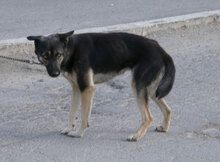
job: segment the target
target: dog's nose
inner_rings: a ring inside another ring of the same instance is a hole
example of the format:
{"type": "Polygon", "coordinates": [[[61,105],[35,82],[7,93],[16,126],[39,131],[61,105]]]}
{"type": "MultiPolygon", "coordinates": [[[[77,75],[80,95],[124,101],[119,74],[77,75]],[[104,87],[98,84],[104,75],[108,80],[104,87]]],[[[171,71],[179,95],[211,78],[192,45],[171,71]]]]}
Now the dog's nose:
{"type": "Polygon", "coordinates": [[[59,71],[55,71],[50,74],[51,77],[55,77],[59,76],[60,72],[59,71]]]}

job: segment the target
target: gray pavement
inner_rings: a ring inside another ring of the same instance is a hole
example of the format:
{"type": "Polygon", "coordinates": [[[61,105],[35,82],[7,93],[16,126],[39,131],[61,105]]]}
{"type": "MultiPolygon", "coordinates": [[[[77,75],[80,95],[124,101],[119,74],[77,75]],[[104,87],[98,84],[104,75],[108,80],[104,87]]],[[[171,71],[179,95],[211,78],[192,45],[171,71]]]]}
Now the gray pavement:
{"type": "Polygon", "coordinates": [[[156,39],[174,59],[176,65],[177,73],[174,88],[166,99],[173,111],[170,129],[168,133],[159,133],[154,131],[155,127],[160,123],[162,116],[158,108],[151,102],[151,110],[154,117],[154,120],[146,135],[137,143],[125,141],[126,137],[135,131],[140,121],[140,115],[130,88],[130,73],[128,72],[121,76],[105,84],[98,85],[94,101],[92,113],[90,121],[90,127],[81,139],[68,137],[60,134],[60,131],[66,126],[71,95],[71,88],[67,81],[61,77],[54,79],[47,76],[45,69],[40,66],[17,63],[0,59],[0,157],[0,161],[29,161],[88,161],[92,162],[113,161],[144,161],[179,162],[204,161],[215,162],[220,160],[220,111],[219,107],[220,99],[220,63],[220,48],[219,44],[220,36],[220,23],[206,24],[208,25],[197,26],[175,30],[172,29],[151,34],[150,37],[156,39]]]}
{"type": "Polygon", "coordinates": [[[25,37],[28,35],[45,34],[68,31],[74,29],[76,30],[86,28],[110,25],[127,23],[137,21],[143,21],[155,19],[192,13],[220,9],[220,0],[186,0],[182,1],[168,0],[155,0],[151,1],[141,0],[84,0],[81,1],[77,0],[61,0],[63,1],[54,0],[0,0],[0,40],[15,38],[25,37]]]}

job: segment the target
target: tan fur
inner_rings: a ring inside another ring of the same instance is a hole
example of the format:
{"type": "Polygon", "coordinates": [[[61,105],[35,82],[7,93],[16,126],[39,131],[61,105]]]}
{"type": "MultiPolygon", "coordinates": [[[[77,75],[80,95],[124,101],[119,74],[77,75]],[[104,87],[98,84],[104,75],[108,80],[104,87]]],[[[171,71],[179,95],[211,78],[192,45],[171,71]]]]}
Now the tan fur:
{"type": "Polygon", "coordinates": [[[164,118],[162,125],[157,127],[156,130],[156,131],[163,132],[167,132],[169,128],[170,125],[171,111],[170,107],[168,106],[166,102],[163,98],[159,99],[158,100],[155,96],[155,93],[160,82],[164,74],[164,69],[162,69],[156,80],[153,81],[147,88],[147,89],[149,95],[152,99],[157,105],[160,109],[163,114],[164,118]]]}
{"type": "Polygon", "coordinates": [[[162,78],[164,74],[164,67],[160,72],[156,79],[154,81],[153,80],[151,84],[146,87],[147,88],[147,92],[149,96],[154,96],[157,89],[162,78]]]}
{"type": "Polygon", "coordinates": [[[76,114],[80,106],[81,98],[81,93],[79,89],[78,85],[76,81],[77,80],[76,75],[75,73],[72,73],[72,75],[70,75],[67,73],[63,73],[63,75],[70,83],[72,87],[72,101],[69,114],[68,127],[62,130],[61,133],[63,134],[67,134],[72,131],[74,130],[76,122],[76,114]]]}
{"type": "Polygon", "coordinates": [[[88,122],[90,117],[92,105],[93,95],[94,97],[95,87],[93,81],[93,74],[91,70],[90,70],[88,74],[88,79],[90,86],[81,93],[81,105],[81,126],[78,132],[77,133],[73,131],[69,132],[68,135],[71,136],[78,137],[82,137],[88,125],[88,122]]]}
{"type": "MultiPolygon", "coordinates": [[[[94,77],[96,82],[102,82],[110,79],[116,75],[105,76],[103,81],[103,78],[99,76],[95,76],[91,68],[88,72],[89,87],[81,93],[78,86],[75,72],[70,75],[67,73],[63,73],[64,77],[69,81],[72,87],[73,92],[72,93],[72,104],[70,110],[68,127],[61,132],[70,136],[78,137],[82,137],[88,125],[92,107],[92,103],[95,90],[95,87],[93,79],[94,77]],[[73,131],[76,121],[75,117],[78,109],[80,105],[81,100],[81,126],[78,132],[73,131]]],[[[139,109],[141,113],[141,117],[142,121],[141,124],[135,133],[129,136],[128,139],[130,141],[137,141],[143,137],[152,122],[153,118],[150,112],[149,107],[149,102],[148,97],[145,96],[144,91],[137,95],[136,86],[134,80],[132,80],[131,85],[134,95],[136,98],[139,109]]],[[[164,99],[159,100],[155,97],[155,93],[158,86],[163,76],[164,68],[155,80],[147,87],[146,86],[147,93],[152,99],[159,107],[164,115],[164,119],[163,124],[155,130],[165,132],[169,129],[171,113],[171,110],[166,103],[164,99]]]]}
{"type": "Polygon", "coordinates": [[[68,80],[71,85],[71,86],[75,86],[78,87],[77,78],[77,77],[75,72],[72,72],[72,74],[66,73],[68,72],[64,72],[62,73],[64,77],[68,80]]]}
{"type": "Polygon", "coordinates": [[[151,123],[152,123],[153,118],[150,112],[149,108],[149,104],[148,99],[145,98],[144,93],[141,93],[137,95],[135,83],[132,79],[132,81],[131,86],[134,94],[136,98],[137,102],[137,104],[141,113],[142,122],[140,126],[136,132],[136,133],[129,136],[128,139],[130,141],[137,141],[143,137],[151,123]]]}
{"type": "Polygon", "coordinates": [[[137,99],[137,103],[141,113],[142,118],[142,122],[140,126],[136,132],[136,133],[129,136],[128,139],[130,141],[137,141],[142,138],[145,134],[147,130],[152,122],[153,118],[151,114],[149,109],[149,105],[148,101],[145,101],[145,99],[139,99],[141,98],[137,99]]]}
{"type": "Polygon", "coordinates": [[[88,88],[82,93],[81,102],[82,102],[81,117],[81,126],[79,132],[77,133],[79,136],[83,136],[83,134],[85,131],[88,125],[89,120],[91,113],[92,106],[92,102],[95,90],[95,86],[92,86],[88,88]]]}
{"type": "Polygon", "coordinates": [[[170,125],[171,111],[170,107],[168,106],[166,102],[163,98],[158,100],[157,98],[153,97],[152,96],[152,100],[157,104],[164,116],[164,119],[162,125],[156,128],[157,131],[162,132],[167,132],[169,128],[170,125]]]}
{"type": "MultiPolygon", "coordinates": [[[[128,139],[130,141],[137,141],[143,137],[151,123],[152,123],[153,118],[150,112],[149,107],[148,96],[147,99],[143,92],[137,95],[135,82],[132,79],[131,85],[134,95],[136,98],[138,107],[139,107],[141,114],[142,122],[136,133],[129,136],[128,139]]],[[[164,74],[164,70],[163,68],[157,77],[150,85],[146,87],[147,93],[158,106],[163,114],[164,116],[164,120],[162,125],[156,128],[157,131],[164,132],[168,131],[170,125],[171,111],[171,110],[167,104],[164,99],[159,99],[159,100],[155,97],[155,93],[160,82],[164,74]]]]}

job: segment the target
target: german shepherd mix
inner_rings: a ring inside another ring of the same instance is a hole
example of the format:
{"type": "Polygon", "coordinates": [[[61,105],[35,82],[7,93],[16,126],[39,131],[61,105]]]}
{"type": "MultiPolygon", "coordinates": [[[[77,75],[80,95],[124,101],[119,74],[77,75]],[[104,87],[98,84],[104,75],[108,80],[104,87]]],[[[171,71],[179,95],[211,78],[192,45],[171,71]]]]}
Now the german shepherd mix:
{"type": "Polygon", "coordinates": [[[69,136],[78,137],[82,137],[88,125],[88,121],[91,113],[92,102],[95,90],[95,84],[105,82],[120,74],[121,74],[127,70],[132,70],[132,78],[131,85],[139,107],[141,114],[142,123],[136,132],[128,137],[128,141],[137,141],[144,136],[153,119],[149,109],[149,96],[157,104],[163,113],[164,119],[162,125],[156,128],[156,131],[161,132],[167,132],[170,126],[171,110],[163,98],[169,93],[174,83],[175,71],[175,67],[171,57],[164,51],[156,41],[137,35],[125,33],[99,33],[73,34],[74,31],[71,32],[46,36],[30,36],[26,38],[29,40],[34,40],[35,48],[35,52],[37,55],[40,62],[45,65],[48,73],[52,77],[58,77],[62,73],[65,78],[69,81],[72,87],[72,104],[70,109],[68,127],[64,129],[61,133],[69,136]],[[76,115],[77,111],[81,104],[81,126],[78,132],[74,131],[76,120],[76,115]]]}

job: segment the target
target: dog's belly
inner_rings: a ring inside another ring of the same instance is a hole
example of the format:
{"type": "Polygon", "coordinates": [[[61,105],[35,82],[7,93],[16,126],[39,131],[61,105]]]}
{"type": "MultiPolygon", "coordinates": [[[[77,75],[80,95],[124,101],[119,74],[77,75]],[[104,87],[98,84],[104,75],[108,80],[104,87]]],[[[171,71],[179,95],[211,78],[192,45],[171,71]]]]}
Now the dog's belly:
{"type": "Polygon", "coordinates": [[[125,69],[124,69],[119,72],[114,72],[104,73],[100,73],[94,74],[93,79],[94,83],[96,84],[106,82],[121,74],[122,74],[128,70],[127,68],[125,69]]]}
{"type": "Polygon", "coordinates": [[[119,74],[115,73],[111,72],[113,73],[101,74],[103,73],[96,74],[93,76],[93,80],[95,84],[106,82],[110,80],[119,74]]]}

